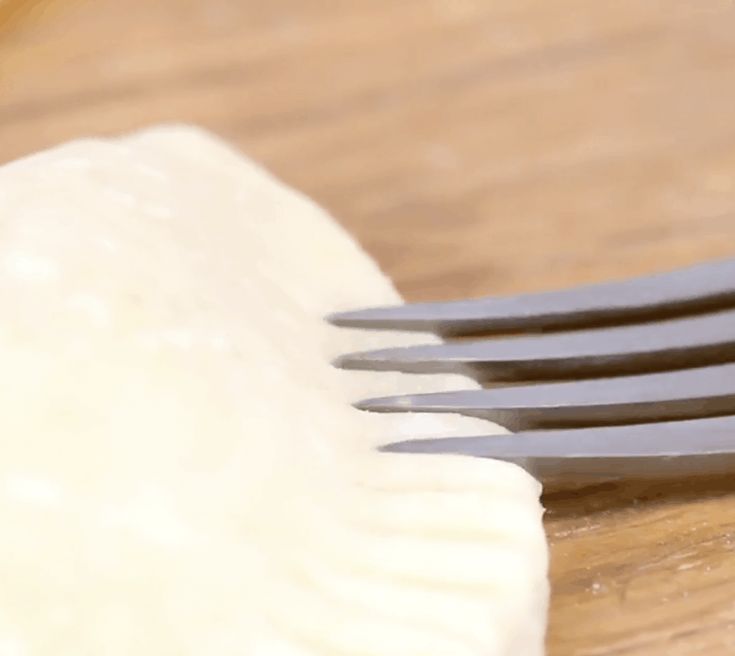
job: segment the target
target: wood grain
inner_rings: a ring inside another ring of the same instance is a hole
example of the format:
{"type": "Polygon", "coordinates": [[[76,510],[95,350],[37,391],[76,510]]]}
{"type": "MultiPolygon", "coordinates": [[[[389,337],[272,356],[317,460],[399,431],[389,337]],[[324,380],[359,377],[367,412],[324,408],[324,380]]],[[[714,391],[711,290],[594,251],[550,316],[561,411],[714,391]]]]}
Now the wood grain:
{"type": "MultiPolygon", "coordinates": [[[[728,0],[561,0],[551,3],[540,0],[207,0],[61,0],[37,4],[0,25],[0,161],[82,134],[118,132],[158,121],[194,121],[217,131],[326,206],[367,246],[410,299],[423,299],[536,289],[651,271],[735,252],[735,5],[728,0]]],[[[550,656],[713,656],[735,654],[735,478],[728,480],[595,487],[546,495],[554,591],[548,644],[550,656]]]]}

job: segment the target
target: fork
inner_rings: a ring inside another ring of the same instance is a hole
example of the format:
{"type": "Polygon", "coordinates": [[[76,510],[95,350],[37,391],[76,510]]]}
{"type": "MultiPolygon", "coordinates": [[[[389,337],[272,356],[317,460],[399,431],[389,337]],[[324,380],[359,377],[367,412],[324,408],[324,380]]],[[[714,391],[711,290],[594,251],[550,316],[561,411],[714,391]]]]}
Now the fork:
{"type": "Polygon", "coordinates": [[[541,480],[686,476],[732,473],[735,468],[735,258],[637,278],[533,294],[363,309],[330,315],[327,320],[344,327],[434,332],[444,337],[490,335],[495,337],[349,353],[338,358],[335,365],[348,369],[389,370],[417,373],[461,373],[495,386],[490,388],[363,399],[354,404],[365,411],[458,413],[492,420],[518,433],[514,434],[408,440],[386,444],[381,450],[393,452],[453,454],[506,460],[521,465],[541,480]]]}

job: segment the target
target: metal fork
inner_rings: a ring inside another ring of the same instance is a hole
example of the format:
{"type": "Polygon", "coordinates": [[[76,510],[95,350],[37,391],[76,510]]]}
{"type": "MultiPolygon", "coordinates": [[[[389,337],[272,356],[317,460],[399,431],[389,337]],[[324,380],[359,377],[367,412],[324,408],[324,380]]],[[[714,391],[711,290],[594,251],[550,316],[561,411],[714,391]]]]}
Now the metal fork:
{"type": "Polygon", "coordinates": [[[366,399],[354,404],[363,410],[383,412],[449,412],[487,418],[518,432],[510,435],[411,440],[387,444],[382,449],[395,452],[456,454],[513,461],[544,480],[709,475],[735,471],[735,258],[644,277],[536,294],[366,309],[330,315],[329,320],[339,326],[378,329],[430,331],[446,337],[506,333],[498,337],[352,353],[340,357],[335,365],[350,369],[392,370],[416,373],[462,372],[482,382],[515,383],[509,386],[451,392],[366,399]],[[507,336],[512,332],[537,333],[507,336]]]}

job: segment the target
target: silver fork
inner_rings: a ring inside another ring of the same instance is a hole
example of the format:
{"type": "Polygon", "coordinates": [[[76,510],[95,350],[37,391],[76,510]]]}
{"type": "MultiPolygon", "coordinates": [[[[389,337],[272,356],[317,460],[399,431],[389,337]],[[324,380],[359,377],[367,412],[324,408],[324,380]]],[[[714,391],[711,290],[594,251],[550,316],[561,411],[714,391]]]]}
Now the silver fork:
{"type": "Polygon", "coordinates": [[[366,399],[354,404],[363,410],[383,412],[447,412],[487,418],[518,432],[510,435],[408,440],[387,444],[382,449],[394,452],[456,454],[513,461],[544,480],[711,475],[735,471],[735,260],[731,259],[628,280],[535,294],[366,309],[330,315],[329,320],[339,326],[376,329],[431,331],[446,337],[506,333],[498,337],[352,353],[341,356],[335,365],[350,369],[391,370],[419,373],[459,372],[483,382],[515,383],[505,387],[366,399]],[[537,333],[508,336],[512,332],[537,333]]]}

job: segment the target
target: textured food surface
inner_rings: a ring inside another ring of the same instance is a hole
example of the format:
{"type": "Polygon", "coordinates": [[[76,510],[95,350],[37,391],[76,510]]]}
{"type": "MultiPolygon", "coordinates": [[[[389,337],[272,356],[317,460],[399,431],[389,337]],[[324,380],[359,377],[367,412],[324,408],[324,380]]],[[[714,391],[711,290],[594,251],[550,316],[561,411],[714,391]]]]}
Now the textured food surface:
{"type": "Polygon", "coordinates": [[[486,422],[462,417],[366,414],[349,407],[359,397],[466,386],[468,380],[338,371],[328,363],[342,351],[406,343],[417,337],[332,329],[321,318],[330,311],[399,300],[389,281],[325,212],[213,138],[191,127],[163,127],[117,140],[75,142],[0,168],[0,357],[0,518],[0,654],[4,656],[233,655],[244,656],[537,656],[542,653],[547,601],[547,560],[537,482],[513,464],[460,458],[379,454],[373,447],[391,439],[438,434],[470,434],[500,429],[486,422]]]}

